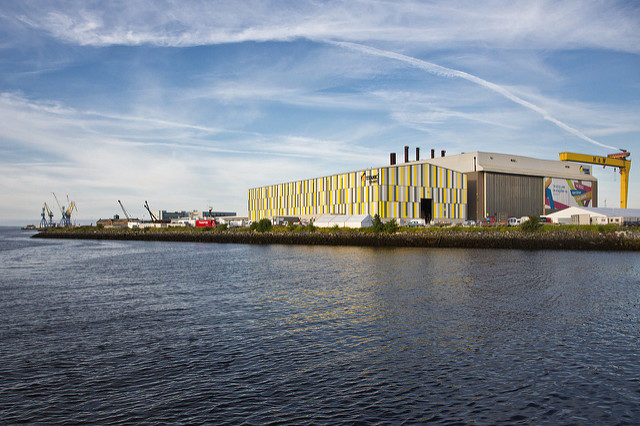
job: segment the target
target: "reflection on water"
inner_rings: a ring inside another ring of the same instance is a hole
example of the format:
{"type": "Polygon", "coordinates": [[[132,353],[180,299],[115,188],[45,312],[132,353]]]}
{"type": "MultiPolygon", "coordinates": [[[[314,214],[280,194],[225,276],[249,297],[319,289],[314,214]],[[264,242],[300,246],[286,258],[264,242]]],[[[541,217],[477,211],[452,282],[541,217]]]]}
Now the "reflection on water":
{"type": "Polygon", "coordinates": [[[0,413],[2,421],[91,421],[286,422],[390,421],[604,423],[640,421],[640,367],[638,363],[640,268],[639,254],[445,249],[395,249],[224,245],[138,242],[32,241],[19,231],[5,229],[0,231],[0,413]]]}

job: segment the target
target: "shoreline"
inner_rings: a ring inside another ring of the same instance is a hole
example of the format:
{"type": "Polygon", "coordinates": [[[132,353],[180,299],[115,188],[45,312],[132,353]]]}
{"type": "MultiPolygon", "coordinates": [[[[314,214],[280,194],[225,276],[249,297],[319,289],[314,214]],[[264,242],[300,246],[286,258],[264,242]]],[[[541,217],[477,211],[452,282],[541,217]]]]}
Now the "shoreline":
{"type": "Polygon", "coordinates": [[[184,229],[151,229],[147,230],[125,229],[101,229],[93,227],[82,227],[78,228],[60,228],[41,231],[30,238],[118,240],[215,243],[264,245],[269,244],[380,247],[423,247],[548,250],[640,251],[640,231],[597,232],[572,229],[563,229],[529,232],[514,230],[476,231],[440,229],[435,230],[401,231],[391,234],[355,230],[341,231],[324,230],[316,232],[279,230],[267,232],[259,232],[246,230],[184,229]]]}

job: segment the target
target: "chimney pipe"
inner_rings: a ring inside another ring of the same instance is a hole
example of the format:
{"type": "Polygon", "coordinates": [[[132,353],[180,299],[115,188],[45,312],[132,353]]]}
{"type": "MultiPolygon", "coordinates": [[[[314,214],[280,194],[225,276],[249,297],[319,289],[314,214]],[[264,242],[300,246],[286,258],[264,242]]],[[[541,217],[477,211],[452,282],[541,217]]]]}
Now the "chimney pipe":
{"type": "Polygon", "coordinates": [[[431,149],[431,159],[434,159],[435,157],[435,149],[431,149]]]}
{"type": "Polygon", "coordinates": [[[445,157],[446,150],[445,152],[445,150],[441,150],[441,157],[445,157]]]}
{"type": "Polygon", "coordinates": [[[420,148],[418,147],[416,147],[416,159],[414,160],[419,161],[420,155],[420,148]]]}
{"type": "Polygon", "coordinates": [[[390,165],[395,165],[396,163],[396,153],[390,153],[390,165]]]}
{"type": "Polygon", "coordinates": [[[409,162],[409,146],[404,146],[404,162],[407,163],[409,162]]]}

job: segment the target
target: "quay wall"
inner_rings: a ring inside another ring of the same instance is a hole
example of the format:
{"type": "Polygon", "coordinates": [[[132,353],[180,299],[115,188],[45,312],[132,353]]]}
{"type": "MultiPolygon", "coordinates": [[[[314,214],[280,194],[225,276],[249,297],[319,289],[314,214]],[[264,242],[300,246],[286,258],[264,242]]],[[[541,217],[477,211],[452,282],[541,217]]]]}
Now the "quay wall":
{"type": "Polygon", "coordinates": [[[260,232],[244,230],[210,231],[186,230],[174,230],[96,229],[64,229],[44,230],[32,237],[37,238],[158,241],[249,244],[278,244],[344,246],[395,247],[426,247],[545,250],[545,249],[574,250],[640,251],[640,231],[628,231],[601,233],[582,231],[573,229],[542,232],[508,231],[502,232],[479,232],[441,229],[427,232],[399,232],[391,234],[360,231],[313,232],[303,231],[288,231],[260,232]]]}

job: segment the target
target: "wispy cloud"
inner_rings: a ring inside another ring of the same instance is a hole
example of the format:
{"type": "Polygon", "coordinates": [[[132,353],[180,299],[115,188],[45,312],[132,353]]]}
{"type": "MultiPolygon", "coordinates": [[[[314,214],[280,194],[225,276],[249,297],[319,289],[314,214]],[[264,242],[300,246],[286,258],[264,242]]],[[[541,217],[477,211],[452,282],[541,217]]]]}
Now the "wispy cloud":
{"type": "Polygon", "coordinates": [[[589,134],[602,136],[613,135],[623,135],[627,133],[640,131],[640,123],[638,119],[640,115],[640,110],[637,106],[631,105],[621,106],[613,104],[599,103],[590,103],[567,99],[561,99],[546,95],[531,87],[509,87],[510,91],[539,105],[553,115],[560,115],[572,121],[581,123],[581,127],[589,134]]]}
{"type": "Polygon", "coordinates": [[[433,74],[449,78],[460,78],[489,89],[518,104],[539,114],[546,120],[554,124],[564,130],[582,139],[595,145],[615,150],[616,148],[602,143],[589,137],[577,129],[553,117],[546,111],[538,106],[519,97],[510,92],[506,88],[476,76],[465,72],[445,67],[429,62],[394,52],[379,49],[354,43],[344,42],[332,42],[333,44],[368,54],[379,56],[404,62],[433,74]]]}
{"type": "Polygon", "coordinates": [[[470,45],[501,48],[525,48],[554,49],[592,47],[640,53],[640,38],[637,29],[640,25],[639,6],[626,2],[542,1],[497,1],[483,2],[463,1],[425,2],[410,0],[394,2],[378,1],[337,0],[324,2],[304,1],[247,1],[243,2],[205,1],[172,2],[132,1],[121,3],[88,2],[77,0],[63,3],[49,1],[31,2],[7,10],[4,14],[33,28],[42,30],[61,40],[82,45],[129,45],[152,44],[166,46],[182,46],[305,38],[316,40],[329,39],[359,42],[389,42],[406,44],[407,40],[439,48],[461,47],[470,45]]]}

